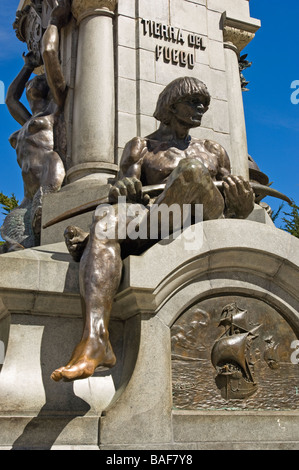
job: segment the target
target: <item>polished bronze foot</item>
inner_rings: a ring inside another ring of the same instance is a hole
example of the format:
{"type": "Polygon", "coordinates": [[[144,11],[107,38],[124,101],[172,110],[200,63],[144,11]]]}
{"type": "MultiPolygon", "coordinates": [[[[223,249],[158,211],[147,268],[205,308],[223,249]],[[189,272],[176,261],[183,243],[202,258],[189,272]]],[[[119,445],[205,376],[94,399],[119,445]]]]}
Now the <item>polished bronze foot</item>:
{"type": "Polygon", "coordinates": [[[82,341],[82,340],[76,348],[70,361],[66,366],[55,370],[50,377],[57,382],[61,380],[66,381],[71,381],[88,378],[88,377],[92,376],[97,368],[111,368],[116,364],[116,359],[109,341],[107,347],[100,343],[95,345],[93,340],[82,341]]]}

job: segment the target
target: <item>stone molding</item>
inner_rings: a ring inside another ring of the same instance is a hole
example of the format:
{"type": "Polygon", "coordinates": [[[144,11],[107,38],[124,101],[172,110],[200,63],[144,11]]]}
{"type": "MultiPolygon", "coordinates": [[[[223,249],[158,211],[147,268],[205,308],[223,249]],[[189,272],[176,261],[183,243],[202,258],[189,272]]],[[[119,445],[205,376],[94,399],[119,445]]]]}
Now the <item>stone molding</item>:
{"type": "Polygon", "coordinates": [[[222,16],[222,25],[223,33],[224,47],[236,48],[236,52],[239,53],[252,41],[255,36],[256,31],[259,29],[261,24],[260,21],[253,18],[249,18],[249,21],[245,21],[238,19],[234,18],[230,18],[226,15],[225,11],[222,16]]]}
{"type": "Polygon", "coordinates": [[[117,5],[117,0],[73,0],[72,5],[72,12],[74,16],[79,23],[85,18],[89,16],[104,15],[113,16],[117,5]]]}
{"type": "Polygon", "coordinates": [[[173,240],[165,250],[164,242],[157,243],[140,257],[132,255],[124,260],[125,274],[113,307],[114,318],[123,318],[124,313],[128,317],[145,312],[152,315],[158,314],[165,324],[172,325],[176,319],[190,304],[190,299],[194,299],[195,280],[194,273],[196,273],[196,300],[199,301],[212,295],[230,291],[235,293],[256,296],[261,299],[265,299],[280,311],[284,311],[289,322],[299,330],[299,300],[298,285],[299,259],[297,255],[299,246],[298,239],[271,226],[247,220],[226,219],[207,221],[203,223],[202,243],[197,252],[185,250],[183,238],[173,240]],[[161,259],[168,260],[161,264],[161,259]],[[164,310],[166,303],[170,306],[164,310]],[[151,274],[155,270],[155,277],[151,274]]]}
{"type": "Polygon", "coordinates": [[[84,176],[89,176],[90,172],[95,173],[111,173],[114,177],[118,171],[118,165],[113,163],[105,162],[88,162],[86,163],[82,163],[70,168],[67,174],[68,179],[72,182],[84,176]]]}
{"type": "Polygon", "coordinates": [[[251,32],[246,31],[236,28],[228,26],[225,26],[223,31],[224,43],[224,47],[230,47],[231,44],[236,48],[238,52],[240,52],[252,41],[255,36],[255,34],[251,32]]]}

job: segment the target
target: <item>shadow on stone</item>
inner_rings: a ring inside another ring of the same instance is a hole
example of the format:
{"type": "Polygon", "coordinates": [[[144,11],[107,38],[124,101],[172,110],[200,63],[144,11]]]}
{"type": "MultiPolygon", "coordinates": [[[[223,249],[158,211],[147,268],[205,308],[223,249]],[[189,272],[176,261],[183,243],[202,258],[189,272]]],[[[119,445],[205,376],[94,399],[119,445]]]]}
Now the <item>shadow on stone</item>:
{"type": "Polygon", "coordinates": [[[56,318],[43,317],[33,318],[28,316],[26,319],[20,317],[15,319],[16,322],[26,324],[29,322],[44,327],[41,348],[41,363],[42,379],[45,392],[46,403],[42,408],[37,416],[28,423],[23,432],[13,444],[12,450],[18,450],[34,448],[45,450],[51,449],[58,437],[72,420],[78,417],[83,417],[90,409],[90,405],[80,398],[75,395],[73,388],[73,383],[62,382],[58,384],[53,381],[50,377],[52,372],[60,362],[66,359],[71,353],[73,343],[80,334],[80,330],[79,326],[80,320],[76,319],[56,318]],[[67,340],[71,337],[71,341],[67,340]]]}

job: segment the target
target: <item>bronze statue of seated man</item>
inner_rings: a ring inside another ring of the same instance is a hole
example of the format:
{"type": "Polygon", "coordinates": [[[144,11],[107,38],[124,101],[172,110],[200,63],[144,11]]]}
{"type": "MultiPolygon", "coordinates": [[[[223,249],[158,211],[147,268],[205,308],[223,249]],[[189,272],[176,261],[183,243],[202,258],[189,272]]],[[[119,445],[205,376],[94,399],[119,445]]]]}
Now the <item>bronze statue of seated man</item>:
{"type": "MultiPolygon", "coordinates": [[[[98,367],[112,367],[117,362],[109,340],[108,325],[114,297],[118,289],[122,273],[122,249],[129,240],[117,238],[99,237],[101,224],[117,228],[119,221],[118,215],[120,211],[119,197],[125,198],[125,204],[140,203],[146,206],[149,213],[153,202],[157,208],[162,204],[194,205],[201,204],[203,208],[203,221],[227,217],[246,218],[254,208],[254,194],[249,182],[240,177],[231,175],[229,158],[222,146],[209,140],[200,140],[189,135],[190,129],[200,126],[203,114],[207,111],[210,103],[210,95],[205,85],[196,78],[184,77],[175,80],[166,87],[159,97],[154,117],[162,123],[157,131],[145,138],[135,137],[125,147],[120,166],[120,176],[110,191],[109,198],[114,210],[105,219],[95,213],[92,227],[89,234],[73,226],[66,228],[65,237],[68,248],[73,257],[80,261],[80,288],[85,323],[81,340],[76,347],[68,364],[53,372],[52,377],[55,381],[83,379],[91,376],[98,367]],[[141,191],[144,185],[157,185],[163,183],[165,187],[161,194],[152,200],[141,191]],[[222,193],[216,185],[219,181],[223,182],[222,193]]],[[[129,246],[133,246],[135,242],[130,241],[129,246]]]]}

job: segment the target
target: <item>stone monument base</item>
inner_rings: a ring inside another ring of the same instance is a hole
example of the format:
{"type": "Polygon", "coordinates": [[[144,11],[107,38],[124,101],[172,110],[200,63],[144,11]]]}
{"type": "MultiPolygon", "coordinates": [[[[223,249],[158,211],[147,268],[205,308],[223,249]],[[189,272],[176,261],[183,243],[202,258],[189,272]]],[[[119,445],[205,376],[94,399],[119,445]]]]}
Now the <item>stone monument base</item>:
{"type": "Polygon", "coordinates": [[[160,242],[139,257],[131,256],[124,261],[124,276],[114,304],[110,327],[112,344],[117,357],[117,364],[112,370],[96,371],[93,377],[72,383],[50,381],[50,374],[56,368],[65,364],[80,337],[82,325],[78,280],[78,265],[72,261],[62,242],[0,256],[0,299],[0,340],[5,346],[5,358],[0,374],[0,449],[134,450],[265,449],[299,449],[299,402],[297,384],[299,366],[291,361],[292,343],[299,336],[299,240],[269,225],[247,220],[217,220],[201,223],[202,242],[196,250],[187,250],[184,238],[160,242]],[[216,372],[211,365],[211,346],[221,333],[218,327],[222,307],[233,302],[249,313],[251,325],[262,324],[250,360],[258,390],[251,398],[225,401],[215,383],[216,372]],[[279,343],[278,368],[267,367],[273,389],[267,387],[263,372],[265,366],[267,346],[272,340],[279,343]],[[206,382],[209,395],[203,393],[206,382]],[[280,395],[276,393],[274,387],[282,391],[280,395]]]}

